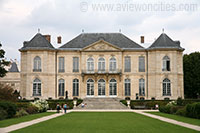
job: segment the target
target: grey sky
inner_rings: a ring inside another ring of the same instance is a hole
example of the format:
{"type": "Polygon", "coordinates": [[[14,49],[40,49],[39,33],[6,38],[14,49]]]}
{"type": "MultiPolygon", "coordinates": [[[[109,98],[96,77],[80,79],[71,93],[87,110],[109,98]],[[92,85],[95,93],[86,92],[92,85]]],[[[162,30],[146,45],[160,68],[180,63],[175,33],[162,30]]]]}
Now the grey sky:
{"type": "Polygon", "coordinates": [[[18,0],[20,1],[12,0],[0,0],[0,41],[3,45],[3,47],[6,51],[6,57],[9,59],[20,59],[20,52],[17,50],[22,47],[24,41],[30,40],[37,32],[38,27],[42,34],[48,34],[52,35],[52,42],[55,47],[62,46],[57,44],[56,43],[56,36],[62,36],[62,42],[65,43],[81,33],[82,29],[86,32],[118,32],[121,28],[122,33],[138,43],[141,35],[145,35],[145,41],[152,43],[162,32],[162,28],[164,28],[166,33],[174,40],[181,40],[181,46],[186,49],[184,53],[190,53],[196,51],[200,51],[200,44],[199,46],[200,38],[200,0],[187,0],[177,1],[174,4],[172,0],[163,2],[162,0],[158,1],[148,0],[149,1],[133,0],[135,1],[127,0],[107,0],[102,1],[94,0],[86,0],[80,1],[76,0],[72,1],[56,0],[18,0]],[[184,8],[180,8],[181,5],[184,8]]]}

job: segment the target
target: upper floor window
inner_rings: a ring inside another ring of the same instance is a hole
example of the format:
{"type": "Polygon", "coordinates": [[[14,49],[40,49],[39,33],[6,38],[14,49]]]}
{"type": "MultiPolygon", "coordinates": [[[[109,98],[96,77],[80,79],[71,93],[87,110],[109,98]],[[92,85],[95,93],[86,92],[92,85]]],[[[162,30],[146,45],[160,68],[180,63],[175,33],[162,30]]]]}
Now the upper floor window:
{"type": "Polygon", "coordinates": [[[41,82],[37,77],[33,82],[33,96],[41,96],[41,82]]]}
{"type": "Polygon", "coordinates": [[[73,72],[79,72],[79,57],[73,57],[73,72]]]}
{"type": "Polygon", "coordinates": [[[36,71],[41,72],[41,58],[38,56],[37,55],[34,59],[34,67],[33,71],[36,71]]]}
{"type": "Polygon", "coordinates": [[[131,94],[131,84],[130,79],[125,79],[125,96],[130,96],[131,94]]]}
{"type": "Polygon", "coordinates": [[[65,80],[63,79],[59,79],[59,96],[64,96],[65,84],[65,80]]]}
{"type": "Polygon", "coordinates": [[[94,71],[94,59],[91,57],[87,59],[87,71],[94,71]]]}
{"type": "Polygon", "coordinates": [[[125,58],[125,65],[124,63],[125,67],[124,72],[131,72],[131,57],[127,56],[125,58]]]}
{"type": "Polygon", "coordinates": [[[64,72],[65,71],[64,66],[65,62],[64,64],[64,57],[59,57],[59,72],[64,72]]]}
{"type": "Polygon", "coordinates": [[[98,64],[98,71],[105,71],[105,59],[101,57],[100,59],[99,57],[98,64]]]}
{"type": "Polygon", "coordinates": [[[163,67],[162,71],[170,71],[170,58],[168,56],[164,56],[166,57],[163,57],[163,67]]]}
{"type": "Polygon", "coordinates": [[[163,96],[171,96],[171,83],[169,79],[165,78],[163,81],[163,96]]]}
{"type": "Polygon", "coordinates": [[[145,96],[145,81],[142,77],[140,80],[139,78],[139,95],[141,96],[145,96]]]}
{"type": "Polygon", "coordinates": [[[109,67],[109,71],[116,71],[116,66],[117,68],[116,64],[116,60],[115,57],[113,57],[111,58],[109,64],[110,62],[109,67]]]}
{"type": "Polygon", "coordinates": [[[139,72],[145,72],[145,57],[143,56],[139,56],[139,72]]]}

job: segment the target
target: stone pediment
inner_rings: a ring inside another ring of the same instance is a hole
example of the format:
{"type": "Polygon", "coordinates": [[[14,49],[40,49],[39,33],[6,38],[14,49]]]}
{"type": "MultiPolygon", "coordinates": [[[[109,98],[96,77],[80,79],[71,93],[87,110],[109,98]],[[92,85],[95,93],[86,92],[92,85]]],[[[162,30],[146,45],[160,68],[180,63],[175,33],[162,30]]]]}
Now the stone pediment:
{"type": "Polygon", "coordinates": [[[82,51],[121,51],[121,49],[116,46],[102,40],[98,41],[82,49],[82,51]]]}

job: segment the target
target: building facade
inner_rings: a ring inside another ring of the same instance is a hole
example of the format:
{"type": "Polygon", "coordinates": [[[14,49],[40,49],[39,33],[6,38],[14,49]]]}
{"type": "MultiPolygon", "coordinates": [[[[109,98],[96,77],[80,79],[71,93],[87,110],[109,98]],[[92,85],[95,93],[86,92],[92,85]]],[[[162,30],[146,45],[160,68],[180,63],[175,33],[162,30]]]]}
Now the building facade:
{"type": "Polygon", "coordinates": [[[21,55],[21,80],[20,93],[23,98],[30,99],[38,98],[47,99],[72,98],[76,97],[80,98],[101,97],[115,97],[123,99],[126,97],[130,97],[132,99],[176,99],[180,97],[184,98],[183,85],[183,68],[182,53],[184,49],[180,45],[180,41],[174,41],[163,32],[150,47],[145,48],[136,43],[121,33],[82,33],[70,41],[58,48],[54,48],[50,42],[50,35],[43,35],[38,33],[29,41],[25,41],[24,46],[20,49],[21,55]]]}

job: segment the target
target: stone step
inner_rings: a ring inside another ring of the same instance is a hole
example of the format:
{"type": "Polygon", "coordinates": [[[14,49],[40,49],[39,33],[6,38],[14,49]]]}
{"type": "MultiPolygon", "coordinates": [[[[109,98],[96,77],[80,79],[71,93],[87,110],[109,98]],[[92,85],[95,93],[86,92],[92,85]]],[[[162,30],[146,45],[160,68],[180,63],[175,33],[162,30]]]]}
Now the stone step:
{"type": "Polygon", "coordinates": [[[85,98],[84,100],[83,98],[83,103],[85,103],[86,104],[84,108],[81,107],[81,104],[74,109],[76,110],[80,110],[83,109],[81,110],[89,109],[87,110],[92,109],[129,109],[128,107],[119,102],[121,100],[117,98],[85,98]]]}

